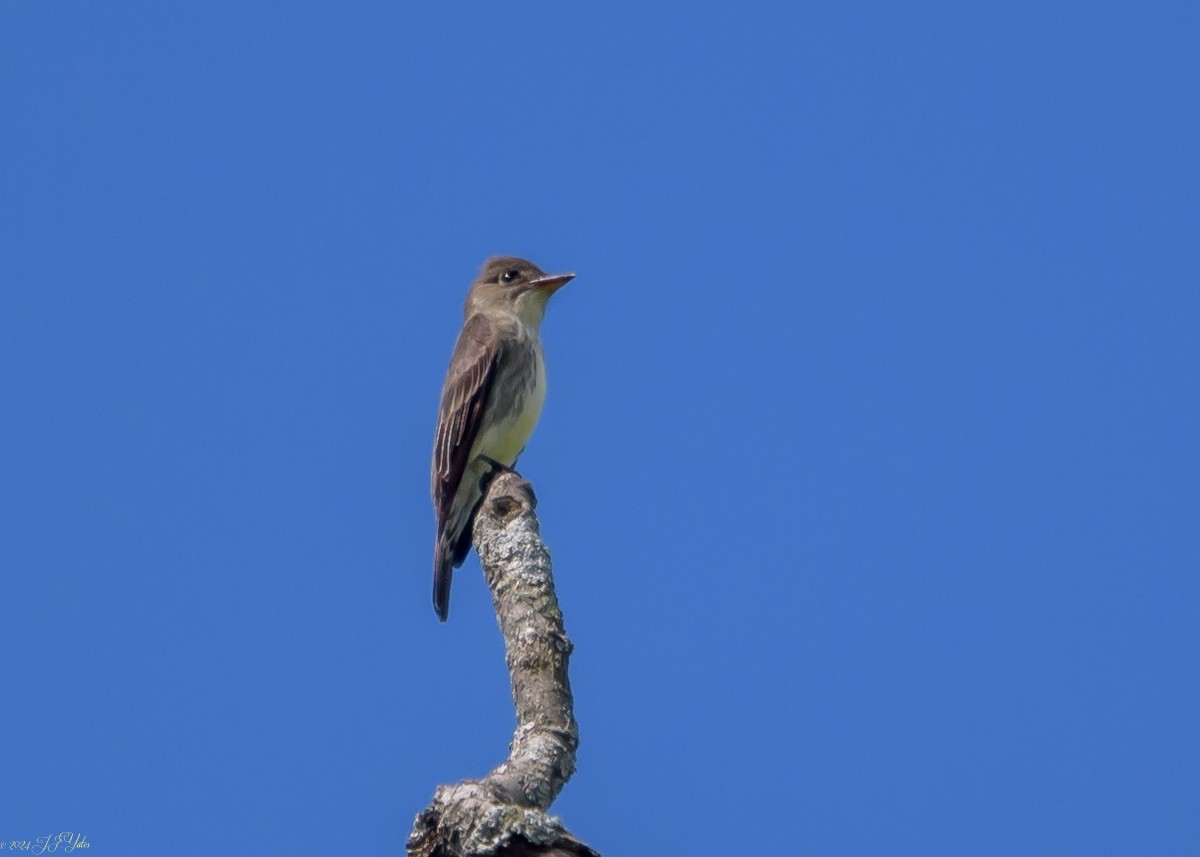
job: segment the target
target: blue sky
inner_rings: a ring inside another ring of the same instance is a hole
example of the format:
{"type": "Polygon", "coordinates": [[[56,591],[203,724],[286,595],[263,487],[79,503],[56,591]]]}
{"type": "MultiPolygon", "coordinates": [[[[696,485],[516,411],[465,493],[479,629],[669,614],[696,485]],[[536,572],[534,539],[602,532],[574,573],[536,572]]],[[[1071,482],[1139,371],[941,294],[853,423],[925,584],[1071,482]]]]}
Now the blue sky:
{"type": "Polygon", "coordinates": [[[439,625],[430,606],[432,523],[427,472],[437,400],[468,284],[486,255],[514,253],[579,277],[553,299],[543,330],[551,383],[545,413],[520,468],[536,487],[566,619],[582,740],[578,771],[554,810],[602,854],[771,852],[834,855],[1193,854],[1200,839],[1200,501],[1198,460],[1200,130],[1195,3],[526,4],[417,9],[396,3],[189,4],[11,1],[0,6],[0,628],[1,839],[81,831],[96,854],[395,853],[437,784],[483,774],[504,756],[513,721],[501,644],[474,555],[457,575],[449,624],[439,625]]]}

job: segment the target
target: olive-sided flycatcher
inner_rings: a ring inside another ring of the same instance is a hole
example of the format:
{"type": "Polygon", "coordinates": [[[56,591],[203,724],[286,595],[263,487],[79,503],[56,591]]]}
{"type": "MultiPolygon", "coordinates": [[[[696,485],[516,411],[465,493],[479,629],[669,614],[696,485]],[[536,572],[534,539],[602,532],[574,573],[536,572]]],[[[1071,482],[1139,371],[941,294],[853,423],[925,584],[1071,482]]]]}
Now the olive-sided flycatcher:
{"type": "Polygon", "coordinates": [[[496,469],[511,468],[528,441],[540,415],[546,391],[546,378],[539,329],[550,295],[573,278],[574,274],[546,274],[529,261],[512,257],[488,258],[468,294],[464,309],[465,322],[455,347],[443,387],[434,444],[431,480],[437,527],[434,561],[433,605],[441,621],[447,620],[453,567],[460,567],[472,545],[472,524],[488,481],[496,469]]]}

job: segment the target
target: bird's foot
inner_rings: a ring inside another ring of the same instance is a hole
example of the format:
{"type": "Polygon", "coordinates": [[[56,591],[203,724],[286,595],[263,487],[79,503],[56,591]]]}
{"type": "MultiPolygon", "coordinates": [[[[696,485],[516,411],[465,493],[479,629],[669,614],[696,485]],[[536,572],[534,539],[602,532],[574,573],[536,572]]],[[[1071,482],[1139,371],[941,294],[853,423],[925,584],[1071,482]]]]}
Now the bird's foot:
{"type": "Polygon", "coordinates": [[[481,455],[477,457],[489,466],[489,478],[493,478],[501,473],[511,472],[515,472],[512,467],[503,464],[485,455],[481,455]]]}

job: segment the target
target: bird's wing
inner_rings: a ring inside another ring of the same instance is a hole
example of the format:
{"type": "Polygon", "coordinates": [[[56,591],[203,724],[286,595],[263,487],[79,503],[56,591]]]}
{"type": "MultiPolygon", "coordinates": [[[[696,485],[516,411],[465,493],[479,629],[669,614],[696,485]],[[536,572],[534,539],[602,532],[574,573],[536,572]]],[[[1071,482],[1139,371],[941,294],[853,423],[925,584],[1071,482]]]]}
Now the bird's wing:
{"type": "Polygon", "coordinates": [[[501,346],[495,327],[483,315],[474,315],[467,321],[457,341],[442,395],[435,439],[431,478],[433,499],[438,520],[439,534],[448,521],[455,495],[468,463],[471,450],[479,433],[487,402],[494,382],[501,346]]]}

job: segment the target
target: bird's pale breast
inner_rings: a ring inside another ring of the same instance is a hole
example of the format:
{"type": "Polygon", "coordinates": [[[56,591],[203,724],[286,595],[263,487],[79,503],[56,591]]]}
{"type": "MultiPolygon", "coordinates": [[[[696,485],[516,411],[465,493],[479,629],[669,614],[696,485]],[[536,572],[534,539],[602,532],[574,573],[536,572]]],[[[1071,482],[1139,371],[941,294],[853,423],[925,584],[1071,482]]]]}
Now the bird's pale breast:
{"type": "Polygon", "coordinates": [[[542,350],[534,341],[532,361],[516,361],[514,365],[527,367],[526,372],[497,380],[500,388],[493,397],[493,408],[507,401],[510,405],[506,413],[498,413],[477,441],[471,453],[472,459],[483,454],[507,466],[512,466],[531,436],[539,418],[544,403],[546,388],[546,376],[542,350]],[[506,395],[503,387],[510,385],[511,397],[506,395]]]}

